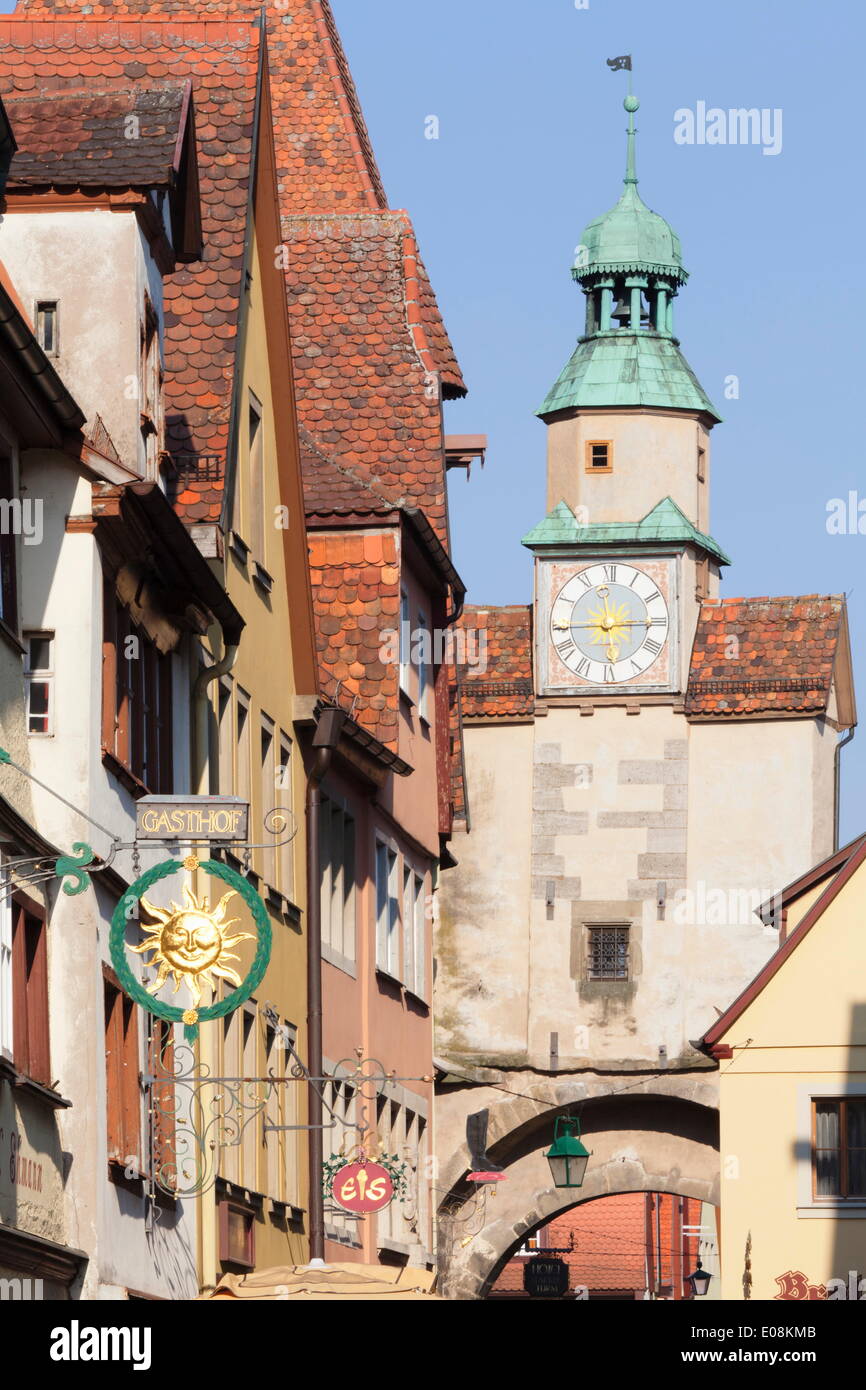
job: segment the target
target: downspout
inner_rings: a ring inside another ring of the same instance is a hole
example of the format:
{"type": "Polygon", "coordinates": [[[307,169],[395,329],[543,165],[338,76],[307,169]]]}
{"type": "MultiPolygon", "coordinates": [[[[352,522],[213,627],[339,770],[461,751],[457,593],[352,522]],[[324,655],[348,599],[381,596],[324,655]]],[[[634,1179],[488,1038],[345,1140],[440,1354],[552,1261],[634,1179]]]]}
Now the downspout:
{"type": "Polygon", "coordinates": [[[328,706],[320,713],[313,739],[314,759],[308,774],[306,796],[307,869],[307,1005],[308,1099],[309,1210],[310,1266],[322,1266],[324,1262],[323,1119],[323,1046],[320,866],[319,839],[320,787],[329,769],[347,717],[347,712],[335,706],[328,706]]]}
{"type": "Polygon", "coordinates": [[[219,679],[234,667],[240,644],[226,645],[221,625],[215,622],[220,634],[220,644],[223,649],[223,656],[219,661],[202,669],[197,676],[193,693],[193,737],[194,759],[192,780],[194,794],[209,795],[209,786],[205,784],[209,769],[209,730],[208,723],[210,711],[208,688],[213,681],[219,679]]]}
{"type": "Polygon", "coordinates": [[[834,850],[838,850],[840,846],[840,813],[841,791],[841,778],[840,755],[842,749],[853,739],[856,727],[852,725],[847,733],[836,745],[834,755],[834,850]]]}

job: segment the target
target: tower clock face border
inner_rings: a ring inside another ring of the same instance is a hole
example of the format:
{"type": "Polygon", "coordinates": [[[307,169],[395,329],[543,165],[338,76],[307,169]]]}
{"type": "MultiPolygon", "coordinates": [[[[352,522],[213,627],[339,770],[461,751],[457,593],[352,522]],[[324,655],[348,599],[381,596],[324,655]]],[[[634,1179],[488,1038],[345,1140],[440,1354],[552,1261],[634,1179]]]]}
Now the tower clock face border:
{"type": "Polygon", "coordinates": [[[628,691],[652,693],[672,690],[676,680],[676,567],[671,557],[637,557],[547,561],[542,568],[545,582],[539,595],[543,607],[539,617],[541,693],[554,694],[628,691]]]}

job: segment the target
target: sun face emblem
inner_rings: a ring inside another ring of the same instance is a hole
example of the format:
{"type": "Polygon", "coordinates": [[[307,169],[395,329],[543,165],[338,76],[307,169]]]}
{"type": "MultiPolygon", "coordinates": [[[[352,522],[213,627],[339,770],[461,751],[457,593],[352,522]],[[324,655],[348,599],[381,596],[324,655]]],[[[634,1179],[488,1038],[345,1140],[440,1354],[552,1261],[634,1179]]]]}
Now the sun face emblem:
{"type": "Polygon", "coordinates": [[[620,644],[628,638],[630,628],[634,625],[630,620],[629,608],[625,603],[609,605],[608,600],[609,590],[602,585],[596,592],[603,602],[603,607],[599,609],[589,608],[589,615],[594,625],[591,645],[606,645],[606,655],[610,661],[618,661],[620,644]]]}
{"type": "MultiPolygon", "coordinates": [[[[158,976],[147,992],[153,995],[159,991],[171,973],[174,977],[174,994],[184,982],[188,987],[197,1007],[201,998],[199,976],[208,976],[226,980],[237,988],[241,983],[240,975],[226,962],[240,959],[229,949],[241,941],[253,938],[251,933],[241,932],[227,937],[226,930],[240,919],[224,920],[227,902],[235,895],[234,889],[225,894],[213,910],[209,910],[207,897],[198,901],[188,887],[183,887],[188,906],[182,908],[172,901],[169,908],[157,907],[142,896],[141,905],[158,924],[142,928],[151,934],[139,945],[128,948],[135,953],[154,952],[147,965],[158,965],[158,976]]],[[[210,977],[206,982],[213,986],[216,980],[210,977]]]]}

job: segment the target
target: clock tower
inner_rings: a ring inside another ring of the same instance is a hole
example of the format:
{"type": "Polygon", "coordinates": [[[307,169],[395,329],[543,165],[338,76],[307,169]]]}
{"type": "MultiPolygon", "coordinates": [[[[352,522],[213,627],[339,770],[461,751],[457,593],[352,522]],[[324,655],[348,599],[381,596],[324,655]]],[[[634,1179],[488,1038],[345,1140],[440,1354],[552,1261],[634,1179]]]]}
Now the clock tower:
{"type": "Polygon", "coordinates": [[[584,229],[572,273],[586,298],[585,331],[538,413],[548,426],[548,516],[523,539],[536,556],[536,674],[538,695],[601,695],[626,691],[634,697],[682,692],[701,600],[717,596],[720,567],[729,562],[709,532],[710,431],[720,418],[681,352],[674,330],[674,301],[687,280],[678,237],[666,221],[647,207],[638,193],[635,150],[637,98],[628,95],[624,104],[629,117],[624,191],[615,206],[584,229]]]}
{"type": "Polygon", "coordinates": [[[485,649],[487,664],[462,668],[456,697],[465,751],[454,768],[459,814],[451,842],[456,863],[442,878],[436,934],[437,1138],[447,1218],[443,1243],[450,1285],[477,1295],[518,1241],[579,1198],[551,1185],[547,1156],[557,1112],[578,1116],[591,1153],[580,1200],[622,1191],[669,1192],[716,1202],[719,1176],[716,1066],[700,1039],[778,947],[782,914],[771,910],[776,893],[833,852],[837,828],[839,753],[856,721],[844,596],[719,597],[719,581],[729,560],[709,530],[710,434],[720,418],[681,352],[674,330],[674,306],[687,278],[676,233],[639,197],[635,167],[635,99],[629,95],[625,188],[616,205],[584,230],[573,273],[585,299],[585,322],[575,350],[538,412],[547,427],[548,514],[522,538],[536,559],[533,604],[465,607],[466,651],[485,649]],[[466,1117],[484,1111],[491,1154],[506,1175],[477,1240],[466,1246],[466,1216],[448,1226],[466,1197],[466,1117]]]}

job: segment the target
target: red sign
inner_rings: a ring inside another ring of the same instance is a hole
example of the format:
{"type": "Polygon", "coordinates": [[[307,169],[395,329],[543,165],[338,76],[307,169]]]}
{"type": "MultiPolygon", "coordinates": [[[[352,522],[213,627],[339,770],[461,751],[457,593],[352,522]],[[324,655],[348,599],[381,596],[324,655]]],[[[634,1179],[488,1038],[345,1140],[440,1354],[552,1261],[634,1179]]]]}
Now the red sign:
{"type": "Polygon", "coordinates": [[[358,1214],[372,1214],[388,1206],[394,1195],[393,1182],[387,1170],[375,1162],[354,1162],[344,1166],[335,1173],[332,1184],[332,1194],[335,1200],[343,1209],[358,1214]]]}

